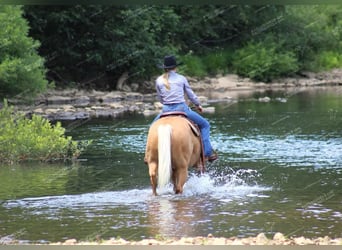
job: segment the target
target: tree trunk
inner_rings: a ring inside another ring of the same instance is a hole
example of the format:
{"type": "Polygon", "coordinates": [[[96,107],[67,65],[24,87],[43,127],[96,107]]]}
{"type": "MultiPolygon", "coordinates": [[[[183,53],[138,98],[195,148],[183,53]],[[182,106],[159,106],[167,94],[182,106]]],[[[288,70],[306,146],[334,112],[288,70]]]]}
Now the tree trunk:
{"type": "Polygon", "coordinates": [[[126,70],[119,78],[116,84],[116,89],[119,90],[123,90],[124,85],[125,81],[129,78],[128,72],[126,70]]]}

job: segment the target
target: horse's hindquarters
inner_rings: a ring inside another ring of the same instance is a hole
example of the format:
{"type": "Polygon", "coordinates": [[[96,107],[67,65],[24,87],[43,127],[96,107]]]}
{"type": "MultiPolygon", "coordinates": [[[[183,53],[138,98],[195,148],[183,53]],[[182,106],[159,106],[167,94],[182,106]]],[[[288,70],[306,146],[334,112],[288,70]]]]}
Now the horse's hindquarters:
{"type": "Polygon", "coordinates": [[[145,159],[149,167],[149,171],[153,193],[156,194],[156,186],[157,181],[160,177],[164,178],[163,183],[169,182],[170,176],[166,182],[164,177],[168,175],[172,171],[171,176],[172,182],[174,185],[174,189],[176,193],[182,193],[184,185],[187,179],[188,173],[188,167],[196,165],[200,160],[201,145],[199,138],[194,135],[189,126],[187,119],[180,117],[173,117],[166,117],[154,122],[150,128],[147,140],[145,159]],[[169,141],[166,140],[170,134],[169,141]],[[168,168],[167,162],[170,164],[168,168]],[[161,139],[163,142],[159,143],[161,139]],[[169,173],[165,173],[166,170],[169,173]]]}

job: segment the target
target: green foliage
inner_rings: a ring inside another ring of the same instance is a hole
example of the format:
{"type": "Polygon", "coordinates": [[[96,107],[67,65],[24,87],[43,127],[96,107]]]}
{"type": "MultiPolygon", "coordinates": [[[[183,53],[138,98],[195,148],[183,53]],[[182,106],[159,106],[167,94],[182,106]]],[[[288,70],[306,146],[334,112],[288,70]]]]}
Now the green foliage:
{"type": "Polygon", "coordinates": [[[342,68],[342,53],[341,53],[334,51],[322,51],[316,55],[313,61],[307,64],[307,68],[308,68],[312,71],[330,70],[336,68],[342,68]]]}
{"type": "Polygon", "coordinates": [[[219,73],[227,73],[229,68],[232,66],[232,60],[234,53],[231,49],[219,49],[201,56],[197,56],[192,54],[188,54],[180,58],[184,64],[181,68],[182,73],[191,76],[200,77],[204,77],[209,75],[213,75],[219,73]]]}
{"type": "Polygon", "coordinates": [[[290,52],[278,51],[278,45],[273,42],[264,43],[258,42],[260,43],[250,43],[246,46],[238,50],[237,51],[234,58],[233,66],[236,71],[239,75],[245,76],[258,81],[262,81],[269,82],[275,78],[293,73],[298,70],[298,64],[296,59],[294,53],[290,52]]]}
{"type": "Polygon", "coordinates": [[[4,106],[0,111],[0,162],[13,163],[28,160],[51,161],[77,158],[80,154],[90,142],[85,142],[81,143],[73,140],[70,136],[66,137],[64,135],[65,130],[58,121],[56,125],[52,126],[48,120],[37,115],[33,115],[31,120],[27,118],[22,114],[14,112],[12,107],[8,107],[6,100],[4,106]]]}
{"type": "Polygon", "coordinates": [[[26,20],[22,16],[22,9],[18,6],[4,5],[0,5],[0,97],[17,95],[22,94],[22,97],[28,96],[32,96],[46,89],[47,83],[45,79],[44,59],[38,55],[36,50],[39,46],[39,42],[34,40],[28,36],[28,25],[26,20]]]}
{"type": "Polygon", "coordinates": [[[172,30],[176,28],[179,23],[178,16],[173,13],[173,9],[156,6],[148,6],[126,7],[94,5],[73,5],[69,6],[26,6],[26,15],[32,28],[31,35],[42,42],[40,51],[47,59],[46,65],[50,69],[49,74],[60,86],[64,86],[75,81],[79,87],[88,88],[102,88],[115,89],[118,78],[127,71],[131,79],[142,79],[157,72],[158,59],[163,58],[164,55],[177,52],[177,47],[173,45],[172,30]]]}
{"type": "Polygon", "coordinates": [[[285,32],[279,32],[279,36],[285,41],[283,49],[286,50],[293,51],[298,59],[301,70],[317,70],[331,67],[329,61],[324,61],[319,58],[328,51],[332,52],[333,54],[341,52],[342,46],[341,39],[342,41],[342,6],[326,5],[306,5],[302,6],[286,6],[286,18],[281,27],[285,32]],[[321,62],[312,63],[319,60],[321,62]],[[326,63],[328,65],[322,65],[326,63]]]}
{"type": "Polygon", "coordinates": [[[198,77],[202,77],[206,76],[207,73],[204,65],[200,57],[192,55],[187,55],[183,57],[182,56],[181,60],[184,64],[184,66],[182,66],[181,73],[191,76],[198,77]]]}
{"type": "Polygon", "coordinates": [[[224,74],[228,72],[232,65],[232,61],[234,53],[232,49],[227,48],[225,49],[220,49],[214,52],[209,53],[205,55],[204,55],[202,60],[208,74],[213,74],[222,73],[224,74]]]}
{"type": "Polygon", "coordinates": [[[76,88],[115,89],[117,80],[125,72],[129,73],[129,81],[149,79],[160,73],[155,64],[160,63],[165,55],[172,54],[185,57],[183,61],[190,64],[183,67],[186,73],[193,76],[202,76],[235,70],[239,74],[258,80],[270,81],[276,77],[315,67],[328,68],[338,64],[332,55],[323,54],[327,52],[335,54],[340,53],[342,46],[342,6],[322,5],[189,5],[182,6],[162,5],[111,6],[102,5],[72,5],[68,6],[25,6],[25,15],[31,26],[30,35],[41,42],[40,53],[45,57],[49,78],[55,81],[57,87],[68,85],[72,82],[76,88]]]}

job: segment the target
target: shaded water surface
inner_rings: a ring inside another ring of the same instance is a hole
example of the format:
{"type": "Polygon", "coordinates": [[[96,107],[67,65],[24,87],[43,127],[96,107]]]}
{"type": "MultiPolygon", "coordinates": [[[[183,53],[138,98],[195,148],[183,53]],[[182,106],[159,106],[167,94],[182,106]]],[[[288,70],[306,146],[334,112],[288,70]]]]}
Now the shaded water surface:
{"type": "Polygon", "coordinates": [[[279,231],[289,236],[319,236],[342,237],[342,111],[342,88],[329,88],[306,91],[272,92],[257,93],[234,104],[221,102],[210,104],[216,107],[216,114],[204,114],[210,120],[212,144],[219,152],[220,159],[207,167],[207,173],[200,177],[191,171],[183,195],[174,196],[171,187],[160,191],[160,196],[152,198],[147,167],[143,162],[145,142],[149,124],[154,117],[128,116],[118,120],[90,121],[84,123],[64,124],[74,139],[92,139],[93,143],[83,155],[78,163],[48,165],[33,163],[20,166],[0,166],[0,239],[19,239],[23,242],[52,242],[75,238],[82,240],[94,240],[99,236],[105,238],[120,236],[128,240],[137,240],[156,236],[171,237],[212,235],[227,237],[233,236],[246,237],[263,232],[271,236],[279,231]],[[272,101],[265,103],[256,100],[267,95],[272,101]]]}

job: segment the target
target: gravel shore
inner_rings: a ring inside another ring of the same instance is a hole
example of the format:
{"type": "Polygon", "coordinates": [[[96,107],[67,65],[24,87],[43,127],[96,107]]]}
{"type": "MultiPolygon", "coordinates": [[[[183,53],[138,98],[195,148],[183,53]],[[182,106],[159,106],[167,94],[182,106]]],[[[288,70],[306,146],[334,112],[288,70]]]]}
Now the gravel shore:
{"type": "Polygon", "coordinates": [[[114,238],[107,240],[103,240],[99,238],[98,240],[89,242],[78,241],[75,239],[70,239],[63,242],[52,243],[49,245],[342,245],[342,238],[331,239],[329,236],[313,238],[297,237],[287,237],[281,233],[275,233],[273,238],[267,238],[264,233],[260,233],[255,237],[240,238],[234,237],[227,238],[221,237],[215,237],[210,234],[206,237],[195,237],[169,238],[159,237],[156,239],[146,239],[139,241],[128,241],[124,239],[120,238],[114,238]]]}
{"type": "MultiPolygon", "coordinates": [[[[51,90],[37,98],[33,105],[29,106],[21,102],[20,98],[9,100],[9,103],[14,105],[29,116],[33,114],[38,114],[52,121],[56,120],[63,121],[86,120],[94,118],[117,118],[128,113],[136,113],[148,116],[155,115],[160,112],[161,105],[157,100],[153,80],[139,84],[131,84],[136,88],[126,87],[131,91],[103,91],[70,89],[60,90],[51,90]]],[[[248,78],[243,78],[233,74],[221,75],[199,79],[189,77],[188,79],[192,88],[199,97],[203,105],[209,100],[214,101],[235,102],[240,99],[250,96],[256,91],[277,90],[282,90],[291,91],[297,93],[307,88],[312,88],[334,86],[342,87],[342,69],[337,69],[329,72],[317,73],[307,73],[299,77],[289,78],[285,78],[270,83],[254,82],[248,78]]],[[[258,101],[271,101],[269,97],[265,96],[265,98],[258,101]]],[[[214,112],[214,110],[209,108],[203,112],[214,112]]]]}

